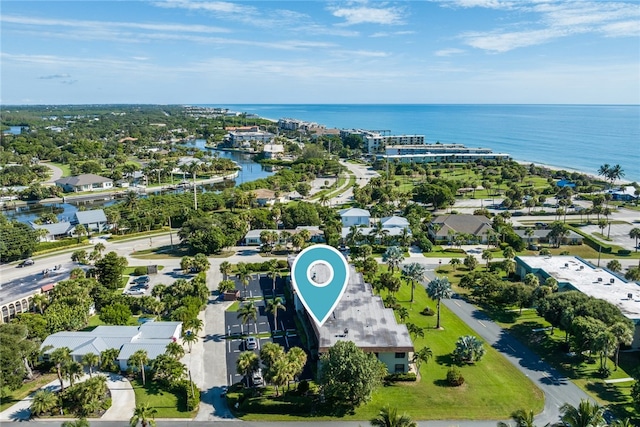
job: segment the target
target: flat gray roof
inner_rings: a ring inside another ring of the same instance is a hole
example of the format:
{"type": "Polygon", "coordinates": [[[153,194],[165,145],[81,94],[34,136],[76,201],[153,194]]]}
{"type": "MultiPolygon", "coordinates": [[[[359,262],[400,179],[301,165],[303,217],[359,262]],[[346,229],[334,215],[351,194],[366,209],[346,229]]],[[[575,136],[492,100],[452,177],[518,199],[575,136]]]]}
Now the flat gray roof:
{"type": "Polygon", "coordinates": [[[542,270],[557,280],[560,286],[569,284],[574,288],[587,295],[610,302],[620,308],[621,312],[630,319],[640,322],[640,285],[634,282],[629,282],[603,268],[597,268],[577,257],[571,256],[524,256],[515,258],[533,270],[542,270]],[[632,298],[627,298],[630,293],[632,298]]]}
{"type": "Polygon", "coordinates": [[[346,291],[333,313],[319,330],[313,321],[312,323],[318,337],[320,352],[325,352],[339,341],[353,341],[357,347],[369,352],[413,352],[414,348],[407,329],[405,325],[397,323],[392,309],[385,308],[381,298],[373,293],[371,286],[365,282],[361,274],[356,272],[353,266],[350,266],[350,276],[346,291]]]}

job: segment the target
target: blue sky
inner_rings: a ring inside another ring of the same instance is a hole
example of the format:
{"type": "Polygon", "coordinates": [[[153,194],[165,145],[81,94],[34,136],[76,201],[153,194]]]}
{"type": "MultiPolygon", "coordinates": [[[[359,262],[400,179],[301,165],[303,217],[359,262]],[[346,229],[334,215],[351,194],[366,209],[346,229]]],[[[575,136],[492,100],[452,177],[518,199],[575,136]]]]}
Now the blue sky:
{"type": "Polygon", "coordinates": [[[619,1],[483,0],[383,1],[270,1],[238,2],[179,0],[136,1],[55,1],[3,0],[0,13],[1,104],[170,103],[228,104],[233,103],[539,103],[640,104],[640,1],[619,1]]]}

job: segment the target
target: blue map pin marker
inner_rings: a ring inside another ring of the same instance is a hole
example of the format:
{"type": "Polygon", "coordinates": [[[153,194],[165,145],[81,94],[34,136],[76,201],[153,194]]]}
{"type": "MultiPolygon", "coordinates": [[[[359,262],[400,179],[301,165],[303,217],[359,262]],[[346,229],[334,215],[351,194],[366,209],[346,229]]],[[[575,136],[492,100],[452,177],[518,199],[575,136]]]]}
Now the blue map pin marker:
{"type": "Polygon", "coordinates": [[[327,245],[315,245],[302,250],[293,263],[291,277],[293,286],[305,308],[320,328],[338,304],[346,289],[349,278],[349,266],[344,256],[336,249],[327,245]]]}

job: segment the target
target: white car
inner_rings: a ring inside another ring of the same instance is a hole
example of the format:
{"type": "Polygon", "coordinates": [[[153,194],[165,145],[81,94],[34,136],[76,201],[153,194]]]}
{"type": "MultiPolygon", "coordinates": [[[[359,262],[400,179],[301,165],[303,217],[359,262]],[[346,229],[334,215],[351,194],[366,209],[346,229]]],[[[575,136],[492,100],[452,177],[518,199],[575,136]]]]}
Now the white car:
{"type": "Polygon", "coordinates": [[[252,378],[252,382],[254,386],[259,386],[264,384],[264,380],[263,378],[261,369],[259,368],[258,370],[253,372],[252,378]]]}
{"type": "Polygon", "coordinates": [[[255,337],[247,337],[245,340],[245,346],[246,350],[253,350],[257,349],[257,341],[255,337]]]}
{"type": "Polygon", "coordinates": [[[125,290],[124,293],[130,295],[144,295],[145,293],[146,292],[142,289],[135,288],[133,289],[125,290]]]}

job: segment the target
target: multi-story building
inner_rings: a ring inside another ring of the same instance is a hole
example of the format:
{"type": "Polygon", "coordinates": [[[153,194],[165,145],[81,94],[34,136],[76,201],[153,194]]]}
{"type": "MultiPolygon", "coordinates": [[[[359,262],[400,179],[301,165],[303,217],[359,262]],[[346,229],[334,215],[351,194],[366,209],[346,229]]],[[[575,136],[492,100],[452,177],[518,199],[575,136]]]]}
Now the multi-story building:
{"type": "Polygon", "coordinates": [[[560,291],[576,290],[592,297],[604,300],[618,307],[623,315],[634,322],[635,326],[633,341],[631,345],[634,348],[640,348],[640,285],[634,281],[629,281],[607,269],[597,267],[578,257],[572,256],[519,256],[515,258],[516,264],[516,274],[522,277],[529,273],[535,274],[542,284],[547,278],[552,277],[557,280],[560,291]]]}
{"type": "Polygon", "coordinates": [[[369,153],[373,154],[384,151],[389,146],[421,145],[425,143],[425,139],[424,135],[384,135],[374,132],[367,132],[362,136],[365,147],[369,153]]]}
{"type": "MultiPolygon", "coordinates": [[[[302,316],[306,316],[311,326],[313,336],[309,337],[319,354],[325,353],[339,341],[351,341],[362,350],[369,353],[374,353],[379,360],[385,364],[389,373],[402,373],[415,372],[415,368],[411,361],[414,353],[414,347],[405,324],[397,323],[392,309],[385,307],[380,296],[374,295],[371,285],[366,283],[361,273],[357,272],[354,267],[350,266],[350,274],[346,290],[339,303],[324,324],[320,327],[310,318],[298,296],[294,292],[294,304],[297,312],[302,316]]],[[[291,257],[289,261],[290,267],[295,259],[291,257]]]]}
{"type": "Polygon", "coordinates": [[[472,162],[479,160],[505,160],[510,159],[510,155],[503,153],[493,153],[491,149],[487,148],[479,148],[467,147],[462,144],[437,144],[386,145],[384,154],[378,154],[376,158],[381,159],[396,160],[406,163],[451,162],[459,163],[472,162]]]}

